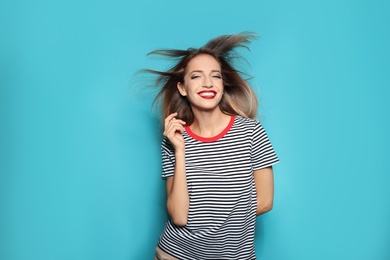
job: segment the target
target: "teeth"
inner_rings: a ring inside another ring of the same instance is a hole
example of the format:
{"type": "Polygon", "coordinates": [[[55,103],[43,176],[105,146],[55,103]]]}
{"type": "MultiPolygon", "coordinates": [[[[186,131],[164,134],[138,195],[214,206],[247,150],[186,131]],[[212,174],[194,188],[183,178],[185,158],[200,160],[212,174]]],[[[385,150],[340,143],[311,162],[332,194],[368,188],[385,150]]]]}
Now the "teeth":
{"type": "Polygon", "coordinates": [[[215,93],[213,92],[203,92],[199,94],[202,96],[210,96],[210,97],[215,95],[215,93]]]}

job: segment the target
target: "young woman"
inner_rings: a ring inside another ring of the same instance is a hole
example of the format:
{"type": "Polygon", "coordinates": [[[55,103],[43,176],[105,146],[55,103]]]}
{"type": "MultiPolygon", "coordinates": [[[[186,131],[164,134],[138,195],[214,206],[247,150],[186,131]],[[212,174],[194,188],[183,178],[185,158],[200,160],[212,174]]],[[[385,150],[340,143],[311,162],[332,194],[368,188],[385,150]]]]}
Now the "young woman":
{"type": "Polygon", "coordinates": [[[254,92],[233,66],[233,62],[239,57],[235,51],[236,47],[244,47],[256,36],[250,33],[242,33],[235,35],[226,35],[213,39],[200,49],[176,50],[160,50],[150,53],[175,58],[177,62],[169,71],[147,71],[160,75],[157,81],[162,87],[156,99],[161,99],[164,118],[164,138],[161,145],[162,159],[162,178],[166,179],[167,209],[170,217],[159,240],[154,259],[256,259],[254,243],[255,224],[256,216],[271,210],[273,203],[273,176],[272,165],[279,160],[262,126],[255,118],[258,104],[254,92]]]}

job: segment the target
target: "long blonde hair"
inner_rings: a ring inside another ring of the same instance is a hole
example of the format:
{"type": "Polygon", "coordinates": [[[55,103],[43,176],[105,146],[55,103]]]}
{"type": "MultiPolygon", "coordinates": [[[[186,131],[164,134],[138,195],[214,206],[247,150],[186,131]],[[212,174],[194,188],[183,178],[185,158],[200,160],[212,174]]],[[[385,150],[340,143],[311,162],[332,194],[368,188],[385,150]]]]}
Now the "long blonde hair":
{"type": "Polygon", "coordinates": [[[189,125],[193,122],[194,116],[187,98],[180,95],[177,86],[178,82],[184,83],[184,77],[187,65],[196,56],[202,54],[206,54],[215,58],[220,63],[224,89],[224,93],[219,105],[222,112],[229,115],[238,115],[243,117],[256,118],[258,103],[255,93],[248,83],[240,76],[241,72],[234,68],[232,62],[241,56],[235,52],[235,48],[242,47],[247,48],[246,44],[250,43],[252,39],[258,38],[255,34],[248,32],[244,32],[233,35],[224,35],[213,39],[199,49],[191,48],[184,50],[164,49],[151,52],[147,55],[159,55],[178,60],[173,67],[166,71],[159,71],[147,69],[145,71],[159,75],[156,81],[156,86],[162,86],[154,101],[154,105],[161,100],[162,114],[163,118],[174,112],[178,113],[177,117],[183,120],[189,125]]]}

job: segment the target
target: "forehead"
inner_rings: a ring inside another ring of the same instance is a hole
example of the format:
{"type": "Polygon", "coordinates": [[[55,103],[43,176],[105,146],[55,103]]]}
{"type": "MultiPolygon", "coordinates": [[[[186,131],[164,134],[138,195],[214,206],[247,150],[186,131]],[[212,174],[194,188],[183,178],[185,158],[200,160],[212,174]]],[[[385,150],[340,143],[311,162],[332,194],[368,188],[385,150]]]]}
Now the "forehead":
{"type": "Polygon", "coordinates": [[[187,67],[187,71],[191,72],[193,70],[221,70],[221,67],[218,61],[213,57],[209,55],[205,54],[201,54],[196,56],[188,63],[187,67]]]}

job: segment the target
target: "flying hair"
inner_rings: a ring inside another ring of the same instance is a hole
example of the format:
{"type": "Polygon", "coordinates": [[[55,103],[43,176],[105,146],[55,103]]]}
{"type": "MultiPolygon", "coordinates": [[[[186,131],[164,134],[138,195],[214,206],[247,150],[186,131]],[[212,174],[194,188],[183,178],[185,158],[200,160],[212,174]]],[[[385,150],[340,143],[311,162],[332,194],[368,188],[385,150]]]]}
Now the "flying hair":
{"type": "Polygon", "coordinates": [[[190,48],[186,50],[167,49],[163,49],[152,51],[147,55],[157,55],[175,60],[175,65],[166,71],[161,71],[146,69],[145,71],[158,75],[156,82],[156,86],[161,87],[153,103],[155,106],[158,102],[161,106],[163,119],[170,114],[176,112],[178,113],[177,117],[185,121],[188,125],[192,124],[194,117],[191,107],[186,97],[181,96],[177,88],[177,82],[184,83],[184,77],[188,63],[195,57],[202,54],[210,55],[218,61],[221,67],[221,71],[224,88],[224,93],[220,102],[219,106],[222,112],[229,115],[238,115],[243,117],[256,118],[258,103],[255,93],[248,83],[240,76],[243,74],[234,67],[234,62],[243,58],[235,51],[239,48],[249,49],[247,45],[253,40],[257,38],[257,35],[251,32],[243,32],[238,34],[228,35],[223,35],[212,39],[200,48],[190,48]]]}

